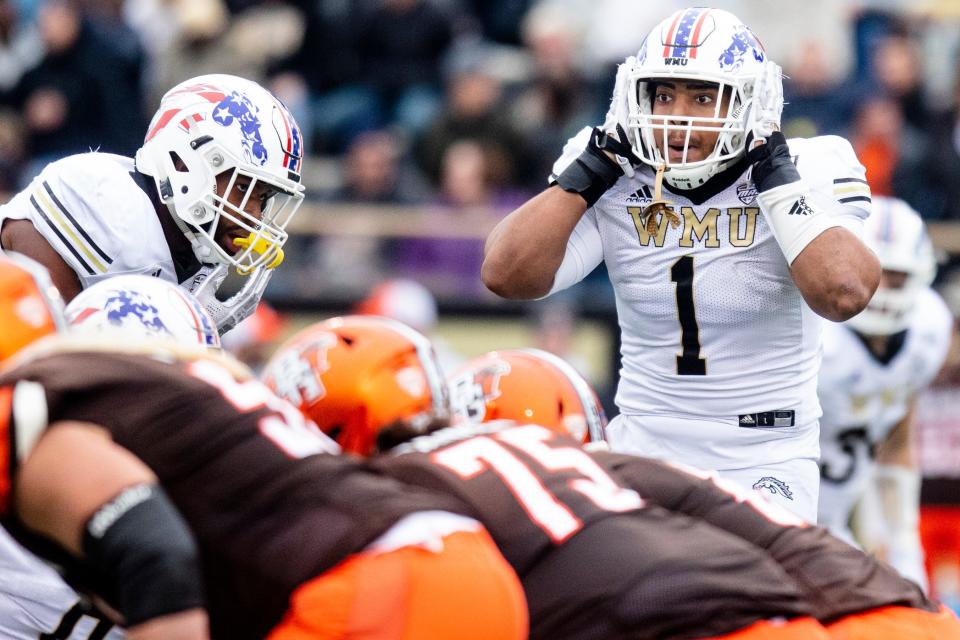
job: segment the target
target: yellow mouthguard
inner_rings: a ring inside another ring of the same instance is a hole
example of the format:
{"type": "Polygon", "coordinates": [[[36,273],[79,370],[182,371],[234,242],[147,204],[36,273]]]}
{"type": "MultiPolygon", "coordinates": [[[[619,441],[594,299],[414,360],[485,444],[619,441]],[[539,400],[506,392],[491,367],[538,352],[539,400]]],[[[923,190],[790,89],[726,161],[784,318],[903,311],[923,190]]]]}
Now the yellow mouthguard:
{"type": "MultiPolygon", "coordinates": [[[[273,258],[264,266],[268,269],[272,269],[280,265],[284,259],[284,253],[282,249],[262,236],[257,237],[253,232],[248,237],[235,239],[234,244],[242,249],[246,249],[252,245],[252,251],[261,256],[266,254],[273,253],[273,258]]],[[[249,275],[253,269],[249,267],[238,266],[237,270],[240,275],[249,275]]]]}

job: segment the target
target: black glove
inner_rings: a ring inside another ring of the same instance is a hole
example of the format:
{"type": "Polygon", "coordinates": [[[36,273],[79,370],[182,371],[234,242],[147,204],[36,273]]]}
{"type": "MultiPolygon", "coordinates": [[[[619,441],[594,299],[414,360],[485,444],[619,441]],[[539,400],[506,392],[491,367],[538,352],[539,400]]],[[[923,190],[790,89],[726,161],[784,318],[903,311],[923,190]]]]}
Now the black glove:
{"type": "Polygon", "coordinates": [[[632,150],[622,126],[617,125],[618,139],[595,127],[591,133],[590,140],[585,150],[564,170],[555,179],[555,183],[567,192],[576,193],[583,197],[589,208],[624,174],[622,168],[603,151],[608,151],[613,154],[623,157],[633,164],[641,164],[639,159],[632,150]]]}
{"type": "Polygon", "coordinates": [[[761,193],[782,185],[795,182],[801,179],[790,153],[785,136],[779,131],[775,131],[766,140],[765,144],[750,148],[753,140],[748,138],[747,145],[748,149],[747,160],[752,166],[752,180],[761,193]]]}

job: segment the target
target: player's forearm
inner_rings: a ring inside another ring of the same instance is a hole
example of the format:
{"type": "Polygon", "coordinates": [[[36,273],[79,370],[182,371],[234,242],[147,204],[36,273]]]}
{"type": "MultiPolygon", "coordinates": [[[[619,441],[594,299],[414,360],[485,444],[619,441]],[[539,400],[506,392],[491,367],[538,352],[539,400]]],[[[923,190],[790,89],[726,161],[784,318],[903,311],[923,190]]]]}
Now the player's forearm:
{"type": "Polygon", "coordinates": [[[804,248],[791,265],[791,274],[804,299],[815,313],[835,322],[845,321],[864,309],[878,286],[880,275],[880,266],[876,257],[853,233],[842,227],[831,227],[822,232],[804,248]]]}
{"type": "Polygon", "coordinates": [[[529,200],[498,223],[486,240],[481,276],[488,289],[504,298],[519,299],[532,299],[548,294],[564,256],[568,240],[587,207],[585,201],[580,195],[567,192],[554,185],[529,200]]]}
{"type": "Polygon", "coordinates": [[[127,637],[131,640],[207,640],[209,636],[209,629],[208,617],[204,609],[195,608],[185,611],[158,617],[127,630],[127,637]]]}

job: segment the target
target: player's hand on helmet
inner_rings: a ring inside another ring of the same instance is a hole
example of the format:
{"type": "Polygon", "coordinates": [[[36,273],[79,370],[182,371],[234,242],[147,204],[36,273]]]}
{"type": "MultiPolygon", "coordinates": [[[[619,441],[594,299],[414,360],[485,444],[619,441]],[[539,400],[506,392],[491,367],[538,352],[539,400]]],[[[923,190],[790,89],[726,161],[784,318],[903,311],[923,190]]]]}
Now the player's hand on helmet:
{"type": "Polygon", "coordinates": [[[762,64],[761,69],[755,81],[752,93],[753,97],[746,121],[748,140],[748,149],[757,145],[758,141],[765,140],[780,129],[783,101],[782,71],[779,65],[769,60],[762,64]]]}
{"type": "Polygon", "coordinates": [[[630,56],[623,63],[619,64],[610,105],[601,129],[618,143],[617,148],[610,147],[606,148],[614,155],[624,174],[631,178],[634,174],[634,166],[639,165],[640,161],[631,148],[626,132],[629,114],[628,87],[630,73],[636,65],[636,60],[635,56],[630,56]]]}
{"type": "Polygon", "coordinates": [[[567,142],[560,157],[553,165],[550,183],[558,185],[566,191],[579,194],[590,206],[623,175],[634,176],[634,166],[641,163],[631,148],[626,131],[626,126],[629,109],[627,98],[628,76],[635,63],[635,59],[631,57],[619,66],[610,108],[601,127],[585,127],[567,142]]]}
{"type": "Polygon", "coordinates": [[[768,60],[762,66],[754,85],[752,102],[746,119],[747,135],[747,158],[752,166],[752,179],[762,192],[783,184],[799,181],[800,177],[790,155],[785,137],[780,131],[780,122],[783,106],[782,72],[778,65],[768,60]]]}
{"type": "Polygon", "coordinates": [[[226,279],[231,267],[225,264],[205,265],[189,280],[181,285],[197,298],[210,314],[217,326],[218,332],[222,335],[236,326],[239,322],[253,314],[274,271],[263,267],[256,268],[250,275],[244,276],[244,283],[237,292],[223,301],[216,295],[226,279]]]}

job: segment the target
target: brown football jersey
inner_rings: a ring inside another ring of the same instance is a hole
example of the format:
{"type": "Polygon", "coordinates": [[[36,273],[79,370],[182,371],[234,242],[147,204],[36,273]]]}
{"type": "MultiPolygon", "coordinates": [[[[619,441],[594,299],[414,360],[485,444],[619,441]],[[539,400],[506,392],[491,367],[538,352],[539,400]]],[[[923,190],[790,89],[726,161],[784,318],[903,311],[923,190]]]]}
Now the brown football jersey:
{"type": "Polygon", "coordinates": [[[696,517],[733,534],[763,549],[776,559],[801,587],[818,620],[828,623],[849,614],[890,605],[914,607],[933,612],[938,610],[917,585],[899,575],[892,567],[830,535],[825,529],[808,524],[754,492],[744,490],[711,474],[655,460],[620,454],[600,453],[597,457],[627,485],[642,493],[647,500],[668,510],[696,517]]]}
{"type": "Polygon", "coordinates": [[[531,614],[531,637],[544,639],[693,638],[722,635],[766,618],[806,615],[798,587],[768,555],[747,542],[700,521],[646,504],[644,497],[617,480],[600,459],[584,451],[576,441],[539,426],[490,423],[449,428],[416,439],[375,460],[374,465],[404,482],[455,495],[473,508],[471,514],[486,527],[523,582],[531,614]]]}
{"type": "MultiPolygon", "coordinates": [[[[458,511],[458,501],[401,485],[348,457],[323,453],[329,442],[291,406],[277,398],[255,379],[238,381],[229,371],[212,360],[172,361],[140,355],[74,352],[49,355],[30,361],[0,376],[0,409],[6,408],[5,417],[26,415],[11,408],[10,389],[25,380],[40,384],[49,424],[72,419],[106,427],[115,442],[132,452],[151,468],[193,532],[201,550],[213,635],[224,638],[261,638],[280,620],[292,589],[360,550],[405,515],[422,510],[458,511]]],[[[18,436],[16,420],[0,420],[9,429],[0,461],[9,460],[7,472],[14,472],[18,436]]]]}

